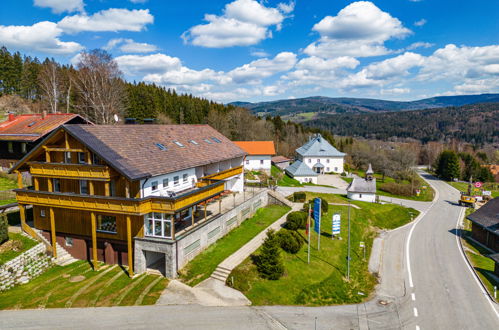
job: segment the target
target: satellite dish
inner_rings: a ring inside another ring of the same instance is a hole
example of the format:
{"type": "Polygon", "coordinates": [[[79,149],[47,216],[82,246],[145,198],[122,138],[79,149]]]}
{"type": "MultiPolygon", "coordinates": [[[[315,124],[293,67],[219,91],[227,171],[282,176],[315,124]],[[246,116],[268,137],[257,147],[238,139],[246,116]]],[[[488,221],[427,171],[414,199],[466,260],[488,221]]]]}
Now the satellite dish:
{"type": "Polygon", "coordinates": [[[119,118],[117,114],[114,114],[114,121],[117,122],[119,121],[119,118]]]}

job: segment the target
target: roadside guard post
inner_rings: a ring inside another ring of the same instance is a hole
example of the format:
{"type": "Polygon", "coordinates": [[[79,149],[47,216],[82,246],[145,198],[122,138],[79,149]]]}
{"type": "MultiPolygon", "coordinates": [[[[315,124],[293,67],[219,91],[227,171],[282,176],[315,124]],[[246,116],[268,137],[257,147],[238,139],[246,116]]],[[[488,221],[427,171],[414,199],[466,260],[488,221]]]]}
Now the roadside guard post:
{"type": "Polygon", "coordinates": [[[314,201],[314,207],[313,211],[314,221],[314,230],[318,235],[318,249],[320,249],[320,236],[321,229],[320,231],[321,221],[321,199],[319,198],[315,198],[314,201]]]}

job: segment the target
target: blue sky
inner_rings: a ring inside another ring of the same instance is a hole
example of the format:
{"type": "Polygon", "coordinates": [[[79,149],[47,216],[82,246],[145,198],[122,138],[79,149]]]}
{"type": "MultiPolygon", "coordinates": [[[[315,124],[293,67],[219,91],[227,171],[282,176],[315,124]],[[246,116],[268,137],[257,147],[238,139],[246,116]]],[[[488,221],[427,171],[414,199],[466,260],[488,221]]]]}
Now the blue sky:
{"type": "Polygon", "coordinates": [[[63,63],[77,63],[79,52],[96,48],[104,48],[113,54],[127,80],[152,82],[185,92],[222,102],[238,101],[258,101],[304,97],[313,95],[362,97],[398,100],[409,100],[440,95],[475,94],[499,91],[499,5],[496,1],[430,0],[354,1],[330,0],[262,1],[250,0],[216,1],[104,0],[17,0],[3,3],[0,13],[0,44],[11,50],[42,58],[52,57],[63,63]]]}

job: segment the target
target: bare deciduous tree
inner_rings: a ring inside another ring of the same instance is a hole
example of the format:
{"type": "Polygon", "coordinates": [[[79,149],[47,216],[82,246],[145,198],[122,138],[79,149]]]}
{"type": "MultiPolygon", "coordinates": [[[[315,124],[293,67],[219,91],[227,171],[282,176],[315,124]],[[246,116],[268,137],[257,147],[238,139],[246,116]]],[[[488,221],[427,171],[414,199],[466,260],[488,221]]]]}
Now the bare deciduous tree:
{"type": "Polygon", "coordinates": [[[45,99],[49,106],[51,113],[56,113],[58,110],[58,106],[61,94],[60,89],[60,74],[58,65],[55,61],[51,60],[46,60],[43,64],[41,71],[40,69],[39,78],[40,86],[42,90],[43,94],[43,98],[45,99]]]}
{"type": "Polygon", "coordinates": [[[125,107],[125,93],[122,80],[121,78],[122,74],[118,67],[117,63],[113,60],[110,54],[100,49],[96,49],[89,52],[84,52],[80,54],[80,59],[76,66],[77,69],[72,76],[73,84],[81,100],[77,105],[78,111],[94,123],[103,124],[113,124],[115,115],[122,117],[125,107]]]}

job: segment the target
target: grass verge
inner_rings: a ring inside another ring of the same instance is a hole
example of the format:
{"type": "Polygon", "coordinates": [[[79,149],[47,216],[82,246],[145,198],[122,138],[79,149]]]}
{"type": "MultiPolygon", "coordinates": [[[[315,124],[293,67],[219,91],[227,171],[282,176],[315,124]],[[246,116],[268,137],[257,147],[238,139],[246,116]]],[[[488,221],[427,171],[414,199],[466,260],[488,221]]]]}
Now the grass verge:
{"type": "MultiPolygon", "coordinates": [[[[305,244],[297,254],[291,254],[281,251],[286,272],[283,277],[275,281],[267,280],[260,277],[250,257],[233,270],[227,282],[231,283],[233,278],[235,288],[241,291],[251,300],[254,305],[295,305],[318,306],[351,303],[358,303],[367,299],[372,295],[377,280],[375,275],[369,273],[367,268],[373,240],[377,234],[377,229],[391,229],[407,223],[418,214],[418,211],[391,204],[380,205],[362,202],[354,202],[360,209],[350,207],[351,219],[351,256],[350,281],[346,281],[347,231],[348,206],[330,205],[327,213],[322,216],[320,250],[317,249],[318,235],[313,231],[311,235],[311,263],[307,264],[307,245],[305,244]],[[331,221],[333,213],[339,213],[341,217],[341,240],[331,238],[331,221]],[[364,252],[359,243],[364,241],[366,248],[366,257],[364,260],[364,252]]],[[[317,194],[307,192],[307,199],[318,197],[324,198],[331,203],[345,203],[346,197],[328,194],[317,194]]],[[[300,235],[306,240],[306,234],[304,230],[299,230],[300,235]]]]}
{"type": "Polygon", "coordinates": [[[180,279],[188,285],[193,286],[208,278],[220,263],[248,242],[259,233],[281,217],[291,209],[288,207],[277,205],[269,205],[265,207],[258,209],[254,216],[246,220],[239,226],[210,246],[187,264],[184,268],[180,270],[180,279]]]}
{"type": "MultiPolygon", "coordinates": [[[[495,183],[484,183],[482,189],[485,190],[491,191],[491,194],[492,198],[499,197],[499,184],[495,183]]],[[[462,192],[468,192],[468,183],[464,182],[455,182],[447,181],[447,183],[456,189],[462,192]]],[[[473,188],[472,194],[481,194],[481,189],[479,189],[473,188]]]]}
{"type": "Polygon", "coordinates": [[[9,240],[0,245],[0,266],[7,262],[13,259],[22,253],[37,245],[37,241],[24,236],[19,233],[14,233],[8,232],[9,240]]]}
{"type": "Polygon", "coordinates": [[[143,274],[131,279],[127,275],[125,271],[117,265],[102,265],[98,271],[92,270],[91,265],[85,261],[79,261],[67,266],[54,266],[38,277],[25,285],[18,286],[8,291],[0,293],[0,309],[17,309],[50,308],[106,306],[147,305],[154,304],[168,283],[168,279],[153,275],[143,274]],[[153,287],[149,286],[153,281],[157,281],[153,287]],[[132,290],[128,289],[133,286],[132,290]]]}

